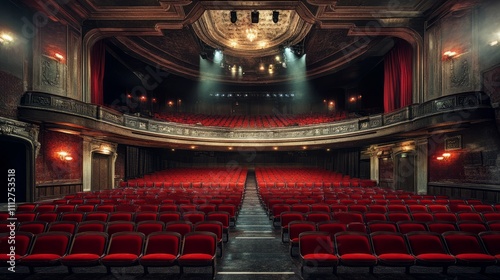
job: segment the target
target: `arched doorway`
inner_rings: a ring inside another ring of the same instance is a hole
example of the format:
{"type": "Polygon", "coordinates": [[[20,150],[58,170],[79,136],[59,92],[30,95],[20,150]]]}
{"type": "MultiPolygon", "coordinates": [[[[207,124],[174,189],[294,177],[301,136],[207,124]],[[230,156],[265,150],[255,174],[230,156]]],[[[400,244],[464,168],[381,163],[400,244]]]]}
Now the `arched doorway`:
{"type": "Polygon", "coordinates": [[[1,175],[6,184],[3,184],[4,188],[0,199],[0,203],[6,203],[10,204],[14,203],[29,202],[33,201],[34,195],[34,151],[33,147],[29,141],[20,138],[2,135],[0,138],[0,143],[1,175]]]}
{"type": "Polygon", "coordinates": [[[112,171],[111,167],[113,163],[112,160],[112,156],[109,154],[104,154],[96,152],[92,152],[92,170],[91,179],[92,177],[91,190],[93,191],[110,189],[113,187],[109,184],[112,182],[112,171]]]}
{"type": "Polygon", "coordinates": [[[395,154],[395,181],[394,179],[396,189],[411,192],[416,192],[415,184],[416,176],[415,178],[416,168],[416,157],[415,153],[411,152],[410,153],[406,152],[395,154]]]}

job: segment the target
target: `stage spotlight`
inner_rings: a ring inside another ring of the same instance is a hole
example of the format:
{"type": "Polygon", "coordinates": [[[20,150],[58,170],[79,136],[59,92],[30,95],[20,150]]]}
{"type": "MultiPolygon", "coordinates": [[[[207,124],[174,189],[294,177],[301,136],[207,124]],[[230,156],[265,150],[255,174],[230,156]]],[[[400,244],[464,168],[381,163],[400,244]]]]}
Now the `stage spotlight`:
{"type": "Polygon", "coordinates": [[[258,23],[259,21],[259,12],[257,11],[252,11],[251,14],[251,22],[254,23],[258,23]]]}
{"type": "Polygon", "coordinates": [[[236,11],[231,11],[230,14],[230,19],[231,23],[236,23],[237,19],[237,15],[236,11]]]}
{"type": "Polygon", "coordinates": [[[279,12],[277,11],[273,11],[272,18],[273,22],[276,23],[279,21],[279,12]]]}

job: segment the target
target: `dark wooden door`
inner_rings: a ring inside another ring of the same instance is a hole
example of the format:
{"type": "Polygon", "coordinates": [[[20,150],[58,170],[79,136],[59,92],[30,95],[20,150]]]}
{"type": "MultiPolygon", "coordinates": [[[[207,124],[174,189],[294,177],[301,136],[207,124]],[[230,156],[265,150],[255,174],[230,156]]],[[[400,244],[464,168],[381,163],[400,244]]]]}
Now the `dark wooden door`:
{"type": "Polygon", "coordinates": [[[409,154],[398,154],[397,157],[397,167],[395,176],[396,184],[396,189],[398,189],[411,192],[415,192],[415,155],[409,154]]]}
{"type": "Polygon", "coordinates": [[[91,188],[93,191],[96,190],[110,189],[110,167],[109,163],[110,161],[110,157],[111,156],[97,153],[92,153],[92,181],[91,188]]]}

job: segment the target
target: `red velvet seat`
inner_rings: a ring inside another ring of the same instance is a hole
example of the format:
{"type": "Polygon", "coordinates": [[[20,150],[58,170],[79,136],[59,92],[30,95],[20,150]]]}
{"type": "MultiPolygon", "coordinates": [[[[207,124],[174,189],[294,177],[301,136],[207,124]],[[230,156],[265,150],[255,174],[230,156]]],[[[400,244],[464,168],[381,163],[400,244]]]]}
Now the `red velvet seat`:
{"type": "Polygon", "coordinates": [[[396,223],[398,228],[398,232],[405,234],[416,231],[428,231],[428,229],[427,224],[423,222],[413,221],[401,221],[396,223]]]}
{"type": "Polygon", "coordinates": [[[210,232],[214,233],[217,237],[217,246],[219,249],[219,257],[223,257],[223,225],[221,222],[217,221],[202,221],[195,224],[194,223],[193,230],[196,232],[210,232]]]}
{"type": "Polygon", "coordinates": [[[180,267],[181,274],[184,273],[184,267],[201,267],[210,266],[212,269],[212,278],[216,277],[215,276],[215,262],[217,243],[217,237],[214,233],[210,232],[192,232],[186,234],[183,239],[183,245],[181,254],[177,260],[180,267]]]}
{"type": "Polygon", "coordinates": [[[374,252],[378,260],[377,264],[379,265],[395,267],[405,267],[405,272],[408,274],[410,271],[410,267],[415,264],[416,260],[411,254],[408,248],[403,234],[399,233],[392,232],[375,232],[370,234],[373,246],[374,252]]]}
{"type": "Polygon", "coordinates": [[[230,219],[230,215],[228,212],[222,211],[215,211],[213,212],[209,212],[206,216],[206,220],[209,221],[217,221],[223,224],[223,241],[226,242],[229,240],[229,235],[230,219]]]}
{"type": "Polygon", "coordinates": [[[435,222],[436,221],[441,221],[452,222],[456,223],[458,220],[456,213],[452,212],[434,212],[433,214],[435,222]]]}
{"type": "Polygon", "coordinates": [[[456,222],[437,221],[433,221],[435,222],[429,222],[428,221],[427,226],[430,232],[434,232],[442,234],[443,233],[449,231],[456,231],[458,230],[456,222]]]}
{"type": "Polygon", "coordinates": [[[157,212],[147,211],[139,211],[141,212],[136,212],[134,216],[134,221],[137,223],[139,223],[143,221],[156,221],[158,217],[158,213],[157,212]]]}
{"type": "Polygon", "coordinates": [[[398,232],[398,230],[397,226],[395,222],[387,221],[375,221],[367,223],[367,228],[369,232],[369,233],[380,232],[380,231],[385,232],[398,232]]]}
{"type": "Polygon", "coordinates": [[[479,236],[482,242],[483,243],[488,254],[494,256],[497,260],[497,265],[499,265],[500,263],[500,231],[487,231],[479,233],[479,236]]]}
{"type": "Polygon", "coordinates": [[[483,274],[488,266],[495,265],[497,261],[495,257],[487,253],[477,234],[466,232],[461,232],[455,231],[453,232],[445,232],[443,235],[446,244],[450,252],[457,260],[457,265],[475,267],[480,267],[483,274]]]}
{"type": "Polygon", "coordinates": [[[106,232],[107,232],[109,236],[111,236],[115,233],[124,232],[131,232],[135,231],[135,223],[130,221],[112,221],[114,222],[109,222],[107,223],[106,232]]]}
{"type": "Polygon", "coordinates": [[[17,231],[15,239],[15,250],[12,255],[12,244],[9,243],[10,233],[8,232],[4,233],[0,233],[0,266],[12,266],[9,262],[13,259],[16,265],[18,261],[28,255],[34,236],[32,233],[26,232],[17,231]]]}
{"type": "Polygon", "coordinates": [[[476,221],[461,221],[457,222],[458,231],[468,232],[478,234],[481,232],[487,231],[489,230],[486,224],[482,222],[476,221]]]}
{"type": "Polygon", "coordinates": [[[67,212],[71,212],[75,211],[76,205],[71,205],[67,204],[65,205],[57,205],[57,208],[54,210],[59,213],[67,212]]]}
{"type": "Polygon", "coordinates": [[[359,212],[335,212],[333,216],[333,219],[345,224],[348,224],[354,222],[364,223],[363,214],[359,212]]]}
{"type": "Polygon", "coordinates": [[[85,221],[78,224],[77,233],[86,232],[88,231],[105,232],[106,230],[107,223],[102,221],[85,221]]]}
{"type": "Polygon", "coordinates": [[[443,273],[446,273],[448,267],[456,263],[455,257],[450,254],[447,249],[441,234],[430,232],[412,232],[405,235],[408,242],[410,250],[416,259],[416,265],[432,267],[443,267],[443,273]]]}
{"type": "Polygon", "coordinates": [[[387,212],[387,220],[390,221],[396,222],[403,221],[410,221],[412,220],[410,214],[406,212],[387,212]]]}
{"type": "Polygon", "coordinates": [[[144,271],[147,275],[149,272],[148,267],[168,267],[176,265],[177,258],[179,257],[180,253],[182,237],[179,233],[171,232],[155,232],[148,235],[144,249],[144,253],[139,260],[139,264],[144,267],[144,271]]]}
{"type": "Polygon", "coordinates": [[[320,222],[316,224],[318,232],[319,231],[327,232],[329,233],[332,240],[334,240],[334,237],[336,233],[346,231],[346,224],[340,223],[337,221],[323,221],[325,222],[320,222]]]}
{"type": "Polygon", "coordinates": [[[377,257],[374,255],[370,241],[369,235],[365,233],[354,232],[350,232],[346,231],[335,234],[335,249],[340,259],[340,265],[352,267],[369,267],[370,273],[373,273],[373,268],[377,263],[377,257]]]}
{"type": "Polygon", "coordinates": [[[100,261],[104,254],[107,247],[108,238],[108,234],[101,232],[83,232],[77,234],[73,239],[68,255],[64,256],[60,261],[63,265],[67,266],[70,273],[72,273],[72,267],[88,267],[100,265],[100,261]]]}
{"type": "Polygon", "coordinates": [[[76,207],[74,211],[85,212],[83,213],[87,212],[91,212],[95,210],[95,205],[88,205],[82,204],[80,205],[76,205],[76,207]]]}
{"type": "Polygon", "coordinates": [[[179,233],[182,236],[186,235],[188,233],[193,231],[193,225],[191,222],[187,221],[173,221],[165,224],[165,230],[179,233]]]}
{"type": "Polygon", "coordinates": [[[72,221],[78,223],[82,222],[84,220],[85,214],[84,212],[62,212],[64,213],[60,213],[59,221],[72,221]]]}
{"type": "Polygon", "coordinates": [[[142,233],[147,237],[152,233],[164,231],[165,225],[165,223],[160,221],[143,221],[136,224],[136,231],[142,233]]]}
{"type": "Polygon", "coordinates": [[[144,234],[137,232],[119,232],[112,235],[107,249],[106,254],[101,260],[101,264],[105,266],[109,275],[112,267],[122,267],[133,266],[137,265],[139,260],[142,255],[143,244],[145,239],[144,234]]]}
{"type": "Polygon", "coordinates": [[[331,219],[331,217],[330,213],[321,211],[313,211],[306,213],[306,221],[311,221],[315,223],[317,223],[325,221],[330,221],[331,219]]]}
{"type": "Polygon", "coordinates": [[[422,222],[429,222],[434,221],[434,217],[431,213],[425,212],[412,212],[411,215],[413,221],[422,222]]]}
{"type": "Polygon", "coordinates": [[[36,203],[25,203],[23,204],[17,205],[16,210],[16,212],[34,212],[37,205],[36,203]]]}
{"type": "Polygon", "coordinates": [[[45,232],[47,228],[48,224],[47,222],[43,221],[32,221],[28,222],[22,222],[18,224],[17,229],[18,231],[29,232],[35,235],[45,232]]]}
{"type": "Polygon", "coordinates": [[[90,212],[85,215],[84,221],[98,221],[107,222],[108,220],[109,213],[107,212],[96,211],[94,212],[90,212]]]}
{"type": "Polygon", "coordinates": [[[47,232],[54,231],[67,232],[73,235],[75,234],[78,224],[77,222],[71,221],[56,221],[49,224],[48,225],[47,232]]]}
{"type": "Polygon", "coordinates": [[[32,211],[39,213],[50,212],[55,212],[57,205],[55,204],[38,204],[36,208],[32,211]]]}
{"type": "Polygon", "coordinates": [[[293,253],[293,249],[298,247],[299,243],[299,236],[302,232],[315,231],[316,229],[316,223],[311,221],[292,221],[288,224],[289,246],[289,250],[290,256],[294,257],[293,253]]]}
{"type": "Polygon", "coordinates": [[[305,214],[300,212],[288,211],[284,212],[282,212],[279,219],[281,228],[281,238],[283,243],[285,239],[286,238],[284,238],[287,233],[288,235],[288,224],[293,221],[301,221],[305,220],[305,214]]]}
{"type": "Polygon", "coordinates": [[[121,221],[134,221],[134,216],[136,215],[132,212],[111,212],[108,217],[108,222],[121,221]]]}
{"type": "Polygon", "coordinates": [[[35,219],[37,215],[37,213],[33,212],[16,212],[15,215],[16,221],[19,223],[33,221],[35,221],[35,219]]]}
{"type": "Polygon", "coordinates": [[[182,218],[184,221],[188,221],[192,223],[193,224],[197,224],[195,223],[201,222],[205,220],[205,213],[200,211],[190,211],[186,212],[183,212],[182,214],[182,218]]]}
{"type": "Polygon", "coordinates": [[[460,221],[471,221],[484,222],[483,217],[480,213],[474,212],[459,212],[457,213],[456,214],[459,222],[460,221]]]}
{"type": "Polygon", "coordinates": [[[36,235],[29,254],[19,261],[19,265],[25,266],[29,266],[30,273],[34,273],[34,267],[40,267],[55,266],[60,265],[60,259],[67,254],[71,239],[71,234],[63,232],[45,232],[36,235]]]}
{"type": "Polygon", "coordinates": [[[375,221],[387,221],[387,217],[385,213],[373,212],[365,212],[363,215],[363,219],[365,223],[367,223],[375,221]]]}
{"type": "Polygon", "coordinates": [[[304,275],[304,267],[332,267],[334,275],[336,273],[337,267],[339,264],[339,259],[335,254],[333,242],[328,232],[322,232],[315,231],[311,232],[304,232],[299,235],[299,252],[301,260],[301,275],[304,275]]]}

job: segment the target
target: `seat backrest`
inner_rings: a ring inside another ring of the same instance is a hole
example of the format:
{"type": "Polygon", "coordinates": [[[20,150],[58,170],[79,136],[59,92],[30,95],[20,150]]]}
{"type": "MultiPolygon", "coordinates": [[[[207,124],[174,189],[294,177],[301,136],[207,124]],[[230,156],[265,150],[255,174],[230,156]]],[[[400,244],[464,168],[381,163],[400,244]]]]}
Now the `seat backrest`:
{"type": "Polygon", "coordinates": [[[134,219],[134,213],[132,212],[113,212],[111,213],[110,213],[108,218],[108,222],[121,221],[133,221],[134,219]]]}
{"type": "Polygon", "coordinates": [[[435,222],[429,222],[428,221],[427,226],[430,232],[436,232],[441,234],[442,233],[449,231],[454,231],[458,230],[457,226],[455,222],[437,221],[433,221],[435,222]]]}
{"type": "Polygon", "coordinates": [[[476,234],[465,232],[451,231],[453,232],[446,232],[442,234],[445,240],[445,242],[451,254],[456,255],[462,254],[481,253],[485,253],[484,248],[483,248],[479,238],[476,234]]]}
{"type": "Polygon", "coordinates": [[[78,223],[82,222],[85,216],[85,213],[83,212],[64,212],[60,214],[60,216],[59,220],[62,221],[73,221],[78,223]]]}
{"type": "Polygon", "coordinates": [[[300,212],[292,211],[285,211],[287,212],[283,212],[280,214],[281,226],[283,227],[287,227],[290,222],[295,221],[301,221],[305,220],[305,214],[300,212]]]}
{"type": "Polygon", "coordinates": [[[500,231],[487,231],[479,233],[479,236],[485,247],[488,254],[495,256],[496,255],[500,255],[500,231]]]}
{"type": "Polygon", "coordinates": [[[215,221],[204,221],[194,224],[194,231],[197,232],[202,231],[211,232],[217,235],[218,240],[222,240],[223,230],[223,225],[221,222],[215,221]]]}
{"type": "Polygon", "coordinates": [[[335,247],[336,252],[340,255],[355,253],[360,253],[373,254],[372,247],[370,241],[369,235],[365,233],[355,232],[351,232],[347,231],[345,232],[340,232],[335,235],[335,241],[336,249],[335,247]]]}
{"type": "Polygon", "coordinates": [[[434,253],[449,254],[441,234],[432,232],[412,232],[407,234],[406,233],[406,238],[410,247],[410,251],[415,255],[434,253]]]}
{"type": "Polygon", "coordinates": [[[324,232],[315,231],[311,232],[304,232],[300,233],[299,238],[299,247],[300,255],[303,256],[310,254],[318,254],[322,253],[329,254],[334,254],[334,246],[331,238],[329,232],[324,232]]]}
{"type": "Polygon", "coordinates": [[[230,220],[230,216],[229,212],[223,211],[215,211],[213,212],[209,212],[206,216],[206,220],[209,221],[217,221],[222,223],[224,227],[229,227],[230,220]]]}
{"type": "Polygon", "coordinates": [[[434,217],[431,213],[425,212],[412,212],[411,215],[413,221],[427,222],[434,221],[434,217]]]}
{"type": "Polygon", "coordinates": [[[317,223],[317,230],[320,231],[327,232],[329,233],[332,240],[333,240],[336,233],[346,231],[346,224],[340,223],[337,221],[323,221],[325,222],[321,222],[317,223]]]}
{"type": "Polygon", "coordinates": [[[107,222],[108,220],[109,213],[108,212],[96,211],[94,212],[88,212],[85,216],[84,221],[98,221],[107,222]]]}
{"type": "Polygon", "coordinates": [[[215,256],[216,252],[217,241],[217,237],[214,233],[210,232],[205,232],[199,231],[197,232],[191,232],[184,235],[182,253],[182,255],[190,254],[194,254],[198,253],[212,255],[210,256],[215,256]]]}
{"type": "Polygon", "coordinates": [[[57,221],[50,223],[47,230],[48,232],[53,231],[58,231],[67,232],[73,235],[75,232],[78,225],[78,223],[73,221],[57,221]]]}
{"type": "Polygon", "coordinates": [[[42,233],[46,231],[48,223],[44,221],[30,221],[28,222],[23,222],[19,223],[17,230],[20,231],[29,232],[36,235],[42,233]]]}
{"type": "Polygon", "coordinates": [[[70,243],[71,235],[70,233],[62,232],[45,232],[36,235],[32,248],[29,255],[36,254],[53,254],[57,255],[62,256],[66,254],[70,243]]]}
{"type": "Polygon", "coordinates": [[[101,256],[105,253],[107,246],[108,238],[108,234],[103,232],[83,232],[75,235],[73,239],[69,253],[72,254],[95,254],[101,256]]]}
{"type": "Polygon", "coordinates": [[[146,236],[150,236],[149,235],[155,232],[159,232],[163,231],[165,227],[165,223],[160,221],[143,221],[136,224],[136,231],[142,233],[146,236]]]}
{"type": "Polygon", "coordinates": [[[300,233],[308,231],[314,231],[316,230],[316,226],[315,222],[309,221],[293,221],[288,224],[288,229],[289,239],[291,240],[299,237],[300,233]]]}
{"type": "Polygon", "coordinates": [[[144,251],[145,255],[149,254],[164,253],[173,255],[178,256],[180,252],[182,237],[179,233],[173,232],[167,232],[155,232],[148,235],[144,251]]]}
{"type": "Polygon", "coordinates": [[[411,216],[406,212],[389,212],[385,215],[387,215],[387,220],[390,221],[396,222],[403,221],[411,221],[411,216]]]}
{"type": "Polygon", "coordinates": [[[194,224],[205,220],[205,213],[200,211],[187,211],[189,212],[184,212],[182,215],[182,219],[185,221],[189,221],[194,224]]]}
{"type": "Polygon", "coordinates": [[[375,221],[367,223],[367,227],[370,233],[378,232],[382,231],[383,232],[398,232],[398,229],[395,222],[387,221],[375,221]]]}
{"type": "Polygon", "coordinates": [[[191,222],[187,221],[174,221],[166,223],[165,228],[166,231],[170,231],[179,233],[182,237],[183,236],[188,233],[193,231],[193,225],[191,222]]]}
{"type": "Polygon", "coordinates": [[[378,255],[390,253],[410,254],[410,253],[405,240],[404,235],[400,233],[380,232],[376,232],[370,234],[375,254],[378,255]]]}
{"type": "Polygon", "coordinates": [[[134,217],[134,221],[137,223],[144,221],[156,221],[157,219],[158,214],[157,212],[147,211],[139,211],[141,212],[136,212],[134,217]]]}
{"type": "Polygon", "coordinates": [[[474,233],[477,234],[484,231],[487,231],[488,229],[487,225],[485,223],[476,221],[461,221],[457,222],[458,229],[461,231],[474,233]]]}
{"type": "MultiPolygon", "coordinates": [[[[21,257],[27,255],[30,249],[32,242],[34,238],[34,234],[27,232],[16,231],[15,240],[15,253],[21,257]]],[[[9,243],[10,233],[6,232],[0,234],[0,254],[6,255],[10,254],[11,250],[12,244],[9,243]]]]}
{"type": "Polygon", "coordinates": [[[139,256],[142,254],[143,245],[145,238],[144,234],[137,232],[117,232],[112,235],[107,249],[107,255],[112,254],[130,253],[139,256]]]}
{"type": "Polygon", "coordinates": [[[106,222],[100,221],[85,221],[78,224],[78,226],[77,233],[91,231],[101,232],[105,232],[106,228],[106,222]]]}
{"type": "Polygon", "coordinates": [[[166,223],[173,221],[177,221],[181,220],[181,213],[176,211],[163,211],[158,214],[158,220],[163,222],[166,223]]]}
{"type": "Polygon", "coordinates": [[[345,224],[348,224],[354,222],[358,222],[363,223],[364,221],[362,213],[358,212],[335,212],[333,218],[333,219],[345,224]]]}
{"type": "Polygon", "coordinates": [[[120,232],[130,232],[135,231],[135,224],[134,222],[124,221],[116,221],[112,222],[108,222],[107,224],[106,231],[110,236],[115,233],[120,232]]]}
{"type": "Polygon", "coordinates": [[[423,222],[413,221],[399,221],[401,222],[397,222],[398,232],[405,234],[410,232],[419,231],[428,231],[428,229],[427,224],[423,222]]]}

